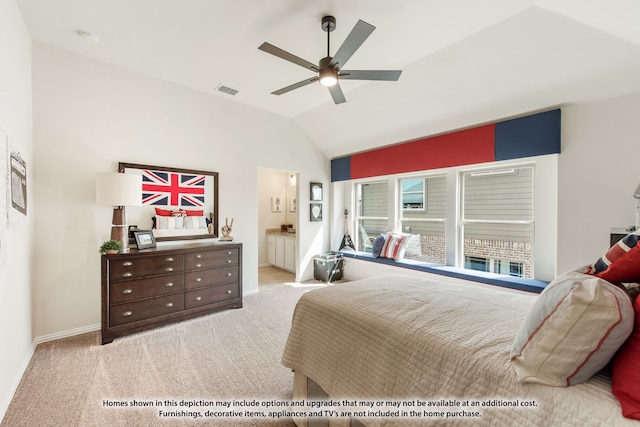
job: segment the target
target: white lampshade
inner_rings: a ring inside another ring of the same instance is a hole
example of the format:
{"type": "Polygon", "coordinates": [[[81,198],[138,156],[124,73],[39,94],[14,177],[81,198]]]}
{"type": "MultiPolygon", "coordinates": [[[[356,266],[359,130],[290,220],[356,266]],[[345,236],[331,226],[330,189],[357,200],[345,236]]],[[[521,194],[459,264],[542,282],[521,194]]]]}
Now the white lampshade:
{"type": "Polygon", "coordinates": [[[101,205],[120,206],[137,206],[141,205],[142,199],[142,175],[126,173],[106,173],[104,174],[98,174],[96,178],[96,203],[101,205]]]}

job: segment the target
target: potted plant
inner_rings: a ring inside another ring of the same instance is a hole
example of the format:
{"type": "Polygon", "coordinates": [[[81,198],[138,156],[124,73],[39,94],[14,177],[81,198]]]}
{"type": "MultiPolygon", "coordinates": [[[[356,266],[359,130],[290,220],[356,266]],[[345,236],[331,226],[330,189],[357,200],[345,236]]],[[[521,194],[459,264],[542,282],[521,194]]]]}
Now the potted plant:
{"type": "Polygon", "coordinates": [[[124,246],[123,245],[120,241],[116,240],[108,240],[103,243],[100,248],[100,253],[107,254],[116,254],[123,250],[124,246]]]}

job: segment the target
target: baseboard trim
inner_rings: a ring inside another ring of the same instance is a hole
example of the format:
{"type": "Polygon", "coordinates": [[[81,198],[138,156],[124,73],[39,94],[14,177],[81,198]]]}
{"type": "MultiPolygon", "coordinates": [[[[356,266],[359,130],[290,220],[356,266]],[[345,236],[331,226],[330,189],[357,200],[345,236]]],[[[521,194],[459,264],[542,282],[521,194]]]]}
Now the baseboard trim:
{"type": "Polygon", "coordinates": [[[95,331],[101,329],[100,323],[64,331],[38,337],[35,338],[33,347],[35,348],[38,344],[59,339],[66,338],[81,334],[95,331]]]}

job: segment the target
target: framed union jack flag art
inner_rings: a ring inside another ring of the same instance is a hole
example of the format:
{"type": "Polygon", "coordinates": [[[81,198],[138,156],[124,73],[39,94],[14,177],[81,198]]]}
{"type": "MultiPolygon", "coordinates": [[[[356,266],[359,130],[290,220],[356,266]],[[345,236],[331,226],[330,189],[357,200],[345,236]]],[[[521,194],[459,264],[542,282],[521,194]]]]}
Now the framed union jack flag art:
{"type": "Polygon", "coordinates": [[[142,204],[169,206],[205,206],[205,189],[206,175],[185,174],[172,172],[152,170],[142,170],[142,204]]]}
{"type": "Polygon", "coordinates": [[[142,176],[142,184],[140,198],[141,206],[127,207],[127,224],[133,224],[140,229],[153,230],[156,241],[218,237],[218,172],[148,165],[125,163],[120,162],[118,168],[119,172],[138,174],[142,176]]]}

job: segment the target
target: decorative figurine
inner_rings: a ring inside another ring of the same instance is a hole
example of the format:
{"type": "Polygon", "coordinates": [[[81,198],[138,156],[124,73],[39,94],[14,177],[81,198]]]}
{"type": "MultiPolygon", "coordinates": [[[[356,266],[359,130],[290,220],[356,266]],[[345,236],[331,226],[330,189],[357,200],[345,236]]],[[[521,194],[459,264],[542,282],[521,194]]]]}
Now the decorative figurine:
{"type": "Polygon", "coordinates": [[[219,240],[228,241],[232,241],[233,237],[231,235],[233,223],[233,219],[232,217],[231,222],[229,225],[228,218],[225,218],[225,225],[221,227],[222,236],[219,240]]]}

